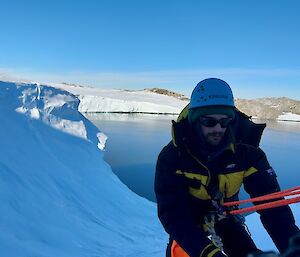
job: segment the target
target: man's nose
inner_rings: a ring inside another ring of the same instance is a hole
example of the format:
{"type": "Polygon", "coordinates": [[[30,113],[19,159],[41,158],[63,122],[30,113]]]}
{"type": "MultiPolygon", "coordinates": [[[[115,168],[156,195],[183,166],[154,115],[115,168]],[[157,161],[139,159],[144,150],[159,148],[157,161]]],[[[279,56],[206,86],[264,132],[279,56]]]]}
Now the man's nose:
{"type": "Polygon", "coordinates": [[[217,123],[215,127],[214,128],[215,131],[222,131],[223,133],[224,129],[224,128],[221,127],[220,123],[217,123]]]}

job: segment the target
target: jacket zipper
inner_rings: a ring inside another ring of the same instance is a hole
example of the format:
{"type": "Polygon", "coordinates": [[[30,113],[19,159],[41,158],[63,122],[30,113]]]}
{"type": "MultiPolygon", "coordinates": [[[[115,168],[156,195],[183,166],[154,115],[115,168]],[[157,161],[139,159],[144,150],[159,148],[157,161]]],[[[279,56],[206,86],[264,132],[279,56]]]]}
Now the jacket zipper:
{"type": "Polygon", "coordinates": [[[196,160],[198,164],[199,164],[204,168],[205,168],[208,173],[208,179],[206,185],[207,188],[211,180],[211,173],[209,169],[194,155],[192,153],[189,148],[188,148],[186,144],[183,145],[185,146],[186,150],[191,157],[196,160]]]}

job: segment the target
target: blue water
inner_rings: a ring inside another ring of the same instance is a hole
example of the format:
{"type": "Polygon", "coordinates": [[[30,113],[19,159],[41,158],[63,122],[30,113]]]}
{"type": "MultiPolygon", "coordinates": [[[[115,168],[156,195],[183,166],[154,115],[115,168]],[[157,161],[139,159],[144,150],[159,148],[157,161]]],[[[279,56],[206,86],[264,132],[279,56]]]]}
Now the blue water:
{"type": "MultiPolygon", "coordinates": [[[[156,201],[153,187],[156,161],[158,155],[161,150],[171,139],[171,120],[177,118],[175,116],[151,115],[135,114],[95,114],[91,115],[85,115],[108,136],[105,155],[105,159],[111,166],[116,175],[133,191],[142,196],[152,201],[156,201]]],[[[262,149],[266,152],[269,162],[276,172],[282,189],[300,185],[300,122],[267,122],[267,128],[264,132],[261,143],[262,149]]],[[[241,198],[247,197],[242,190],[241,198]]]]}

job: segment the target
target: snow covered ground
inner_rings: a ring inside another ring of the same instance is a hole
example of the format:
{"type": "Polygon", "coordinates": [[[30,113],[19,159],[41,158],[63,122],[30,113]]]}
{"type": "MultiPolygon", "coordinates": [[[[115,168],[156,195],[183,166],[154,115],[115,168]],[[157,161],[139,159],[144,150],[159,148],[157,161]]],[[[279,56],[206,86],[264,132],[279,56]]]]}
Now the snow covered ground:
{"type": "Polygon", "coordinates": [[[276,119],[283,121],[300,121],[300,115],[295,114],[291,113],[285,113],[281,115],[276,119]]]}
{"type": "Polygon", "coordinates": [[[103,147],[103,136],[94,125],[82,116],[77,109],[79,101],[72,94],[53,88],[36,85],[18,85],[0,82],[0,114],[1,120],[0,133],[1,139],[0,170],[0,196],[1,200],[0,211],[0,255],[9,257],[48,256],[75,257],[82,256],[109,257],[162,256],[167,238],[157,218],[155,204],[148,201],[138,196],[128,189],[113,173],[109,165],[103,161],[103,153],[96,145],[103,147]]]}
{"type": "Polygon", "coordinates": [[[70,85],[61,84],[59,85],[54,85],[58,88],[61,88],[70,92],[77,96],[80,100],[79,110],[82,112],[120,112],[129,113],[133,112],[140,113],[152,113],[175,114],[179,114],[181,111],[188,103],[187,101],[183,101],[176,98],[143,90],[135,91],[112,89],[103,89],[87,87],[74,86],[70,85]]]}
{"type": "MultiPolygon", "coordinates": [[[[155,204],[134,194],[113,174],[109,165],[103,159],[103,150],[106,137],[88,120],[78,110],[79,101],[73,94],[56,88],[34,84],[19,84],[0,82],[0,117],[1,121],[0,132],[1,151],[0,158],[0,248],[1,256],[16,257],[36,256],[41,257],[92,257],[159,257],[164,256],[167,237],[157,217],[155,204]]],[[[256,241],[263,250],[275,249],[263,231],[262,226],[255,215],[248,218],[250,228],[256,241]]],[[[299,225],[300,210],[299,205],[293,205],[295,216],[299,225]]]]}

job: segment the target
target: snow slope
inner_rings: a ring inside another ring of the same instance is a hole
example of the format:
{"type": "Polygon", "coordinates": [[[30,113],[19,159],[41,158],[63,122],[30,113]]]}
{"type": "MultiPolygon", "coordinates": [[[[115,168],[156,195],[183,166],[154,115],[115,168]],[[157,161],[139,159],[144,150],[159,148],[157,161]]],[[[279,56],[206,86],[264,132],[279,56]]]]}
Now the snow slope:
{"type": "MultiPolygon", "coordinates": [[[[19,84],[0,82],[0,117],[1,121],[0,132],[1,151],[0,158],[0,256],[25,257],[31,256],[44,257],[137,257],[160,257],[164,255],[167,238],[157,218],[155,205],[131,192],[112,172],[110,167],[103,159],[103,150],[105,143],[105,136],[90,122],[78,112],[78,99],[68,92],[51,87],[34,84],[19,84]]],[[[247,217],[249,227],[259,247],[265,250],[276,249],[261,226],[257,214],[247,217]]],[[[299,225],[300,209],[299,205],[293,205],[294,213],[299,225]]]]}
{"type": "Polygon", "coordinates": [[[162,256],[165,247],[166,237],[157,218],[155,205],[131,192],[112,172],[110,166],[103,161],[103,153],[96,145],[103,147],[102,136],[96,127],[82,116],[77,109],[78,101],[74,96],[67,92],[45,86],[33,85],[18,85],[0,82],[0,116],[1,120],[0,133],[1,138],[0,171],[0,242],[1,256],[17,257],[40,256],[59,256],[63,257],[86,256],[105,257],[132,256],[162,256]]]}

